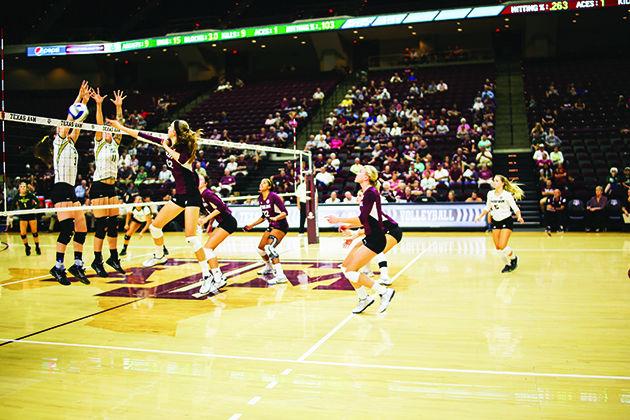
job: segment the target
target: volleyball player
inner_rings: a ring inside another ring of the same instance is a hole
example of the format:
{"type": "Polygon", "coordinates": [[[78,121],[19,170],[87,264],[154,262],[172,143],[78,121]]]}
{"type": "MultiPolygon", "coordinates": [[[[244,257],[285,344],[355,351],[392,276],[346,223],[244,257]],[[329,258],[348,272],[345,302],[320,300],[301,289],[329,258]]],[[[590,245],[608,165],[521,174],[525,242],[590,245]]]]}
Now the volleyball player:
{"type": "Polygon", "coordinates": [[[215,219],[219,225],[212,230],[204,246],[204,250],[211,270],[214,284],[213,285],[209,282],[202,284],[200,292],[205,294],[214,287],[217,290],[226,285],[226,279],[219,266],[217,257],[215,250],[226,238],[237,230],[237,222],[227,205],[223,202],[221,198],[207,187],[210,179],[207,177],[200,177],[200,182],[199,189],[203,203],[208,215],[199,219],[199,225],[204,226],[208,221],[211,225],[215,219]]]}
{"type": "Polygon", "coordinates": [[[346,257],[342,265],[342,271],[355,288],[359,298],[359,304],[354,308],[353,313],[361,313],[374,302],[374,298],[368,294],[367,289],[371,289],[381,297],[380,312],[385,312],[395,294],[394,290],[374,281],[359,270],[376,256],[384,251],[387,245],[387,240],[383,221],[384,217],[381,207],[380,195],[377,190],[379,173],[373,166],[367,165],[362,168],[355,178],[355,182],[359,183],[363,192],[363,196],[360,206],[360,213],[359,217],[341,218],[333,215],[326,218],[329,223],[334,224],[342,223],[354,227],[362,227],[365,231],[365,237],[360,245],[353,248],[346,257]]]}
{"type": "Polygon", "coordinates": [[[169,202],[162,207],[149,227],[150,232],[155,246],[154,256],[143,263],[144,267],[149,267],[166,263],[167,259],[164,249],[163,227],[183,211],[185,215],[185,231],[186,241],[190,246],[200,265],[204,281],[208,281],[211,275],[201,239],[196,236],[199,214],[202,203],[198,187],[199,179],[192,166],[197,150],[197,143],[202,130],[195,131],[191,130],[187,122],[182,120],[176,120],[171,123],[168,129],[168,138],[164,140],[149,134],[123,126],[120,122],[113,120],[107,120],[112,126],[137,139],[142,138],[154,143],[161,143],[161,147],[165,149],[167,158],[166,163],[171,170],[175,179],[176,193],[169,202]]]}
{"type": "MultiPolygon", "coordinates": [[[[89,195],[92,205],[115,205],[120,204],[120,200],[115,191],[115,184],[117,179],[119,155],[119,145],[122,138],[120,134],[114,136],[108,132],[96,132],[94,139],[95,170],[92,184],[89,191],[89,195]]],[[[125,272],[120,263],[117,247],[119,207],[108,209],[97,209],[93,210],[95,221],[94,250],[94,260],[91,265],[98,276],[104,277],[108,276],[103,264],[102,251],[104,239],[107,235],[110,255],[106,263],[120,273],[124,274],[125,272]]],[[[104,122],[102,104],[107,95],[101,96],[98,88],[90,95],[96,104],[96,122],[101,126],[104,122]]],[[[125,97],[122,91],[115,91],[112,101],[116,108],[116,120],[122,120],[123,116],[122,104],[125,97]]]]}
{"type": "MultiPolygon", "coordinates": [[[[77,176],[78,154],[75,145],[80,133],[80,129],[74,128],[69,134],[69,127],[58,127],[56,136],[53,142],[53,160],[55,179],[51,195],[55,208],[74,207],[81,205],[77,199],[74,186],[77,176]]],[[[57,214],[60,230],[56,246],[56,262],[49,272],[61,285],[70,285],[71,283],[67,277],[64,265],[64,258],[67,245],[74,236],[74,264],[67,270],[84,284],[91,284],[85,273],[82,257],[83,246],[87,233],[87,226],[84,213],[80,210],[65,211],[61,210],[57,214]]],[[[90,97],[90,88],[87,82],[83,81],[78,95],[74,103],[80,102],[87,104],[90,97]]],[[[72,115],[68,114],[67,121],[73,121],[72,115]]]]}
{"type": "Polygon", "coordinates": [[[285,283],[289,280],[284,273],[280,262],[279,255],[276,249],[288,232],[289,226],[286,220],[288,213],[283,201],[275,192],[271,191],[272,183],[270,179],[266,178],[260,181],[258,202],[263,214],[254,222],[244,227],[244,231],[249,231],[259,224],[267,220],[268,226],[261,239],[258,246],[258,251],[265,264],[265,269],[259,273],[265,275],[270,274],[274,274],[274,278],[267,281],[269,285],[285,283]]]}
{"type": "MultiPolygon", "coordinates": [[[[392,248],[401,242],[403,233],[396,221],[385,213],[383,213],[383,224],[386,240],[386,245],[384,250],[375,257],[379,267],[380,274],[379,283],[385,286],[392,285],[393,281],[389,275],[388,268],[388,263],[386,255],[392,248]]],[[[342,227],[342,233],[348,237],[344,240],[348,246],[357,238],[365,235],[365,229],[350,230],[342,227]]],[[[369,261],[365,266],[369,271],[369,261]]],[[[359,242],[356,247],[360,246],[359,242]]],[[[362,273],[366,273],[365,269],[362,273]]]]}
{"type": "MultiPolygon", "coordinates": [[[[136,206],[126,213],[124,244],[120,254],[121,256],[125,256],[127,253],[127,249],[131,238],[142,225],[143,227],[140,233],[140,237],[148,230],[153,218],[151,210],[149,206],[136,206]]],[[[134,204],[142,204],[143,200],[141,196],[136,196],[134,200],[134,204]]]]}
{"type": "MultiPolygon", "coordinates": [[[[38,230],[38,219],[37,214],[23,214],[18,216],[19,221],[20,235],[25,248],[25,252],[28,257],[31,253],[31,248],[28,242],[27,235],[29,226],[34,240],[36,254],[41,256],[41,251],[39,243],[38,230]]],[[[20,182],[18,190],[18,196],[16,201],[18,210],[27,210],[39,208],[39,201],[33,192],[29,191],[26,182],[20,182]]]]}
{"type": "Polygon", "coordinates": [[[514,212],[519,223],[524,223],[520,210],[515,201],[523,198],[524,194],[522,190],[517,184],[512,182],[502,175],[495,175],[492,181],[492,185],[494,189],[489,191],[487,195],[487,202],[486,206],[480,215],[475,218],[475,221],[480,221],[489,213],[491,217],[492,235],[496,250],[500,253],[506,264],[501,272],[504,273],[514,271],[517,267],[518,258],[508,244],[513,228],[512,210],[514,212]]]}

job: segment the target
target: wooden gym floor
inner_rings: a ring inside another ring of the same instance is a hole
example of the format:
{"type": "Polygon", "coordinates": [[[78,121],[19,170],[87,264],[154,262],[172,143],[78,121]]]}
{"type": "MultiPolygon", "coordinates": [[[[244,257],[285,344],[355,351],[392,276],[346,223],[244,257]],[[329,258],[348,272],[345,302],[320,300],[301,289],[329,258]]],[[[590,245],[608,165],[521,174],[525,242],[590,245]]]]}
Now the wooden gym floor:
{"type": "MultiPolygon", "coordinates": [[[[240,234],[231,238],[217,250],[230,280],[225,292],[208,299],[198,296],[198,265],[191,261],[182,234],[166,234],[171,259],[168,265],[144,270],[140,264],[151,252],[150,236],[132,238],[129,255],[123,261],[129,275],[104,279],[91,277],[92,285],[60,286],[47,274],[53,260],[55,235],[42,233],[43,255],[26,257],[18,235],[2,235],[10,247],[0,254],[0,418],[323,418],[511,418],[630,418],[630,235],[565,233],[547,237],[544,233],[516,232],[511,243],[521,261],[518,270],[503,275],[488,233],[406,233],[401,246],[391,252],[389,262],[397,293],[387,313],[376,314],[377,304],[358,317],[350,314],[356,295],[337,267],[346,252],[337,236],[324,234],[319,245],[306,246],[306,239],[291,233],[279,247],[291,284],[268,287],[256,272],[261,267],[255,249],[260,234],[240,234]]],[[[87,245],[84,261],[92,262],[91,245],[87,245]]]]}

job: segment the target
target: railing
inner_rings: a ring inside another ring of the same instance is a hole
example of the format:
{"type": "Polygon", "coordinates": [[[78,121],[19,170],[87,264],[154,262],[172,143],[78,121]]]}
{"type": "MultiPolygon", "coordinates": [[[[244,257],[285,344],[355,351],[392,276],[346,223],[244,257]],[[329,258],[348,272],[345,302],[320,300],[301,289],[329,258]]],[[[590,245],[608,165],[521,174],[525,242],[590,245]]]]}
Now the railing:
{"type": "Polygon", "coordinates": [[[411,57],[407,54],[402,53],[371,56],[368,59],[368,66],[370,70],[393,68],[405,66],[432,66],[444,64],[459,63],[457,62],[466,63],[480,61],[494,61],[494,56],[491,50],[485,49],[479,49],[477,50],[461,50],[461,52],[435,52],[429,53],[416,57],[411,57]]]}

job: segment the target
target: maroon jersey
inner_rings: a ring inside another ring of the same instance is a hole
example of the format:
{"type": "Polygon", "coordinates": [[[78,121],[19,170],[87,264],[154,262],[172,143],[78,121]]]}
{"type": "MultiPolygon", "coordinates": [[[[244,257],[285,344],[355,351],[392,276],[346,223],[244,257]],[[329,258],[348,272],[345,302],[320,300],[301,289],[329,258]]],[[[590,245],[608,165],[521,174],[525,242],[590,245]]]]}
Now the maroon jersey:
{"type": "Polygon", "coordinates": [[[289,215],[282,199],[275,192],[270,192],[266,199],[263,198],[262,194],[259,195],[258,200],[262,213],[262,217],[267,220],[271,228],[282,230],[288,230],[289,227],[286,218],[281,220],[275,221],[270,220],[270,218],[275,217],[282,213],[289,215]]]}
{"type": "MultiPolygon", "coordinates": [[[[176,192],[177,194],[188,195],[198,194],[198,185],[199,179],[197,174],[193,170],[191,161],[189,162],[191,156],[189,151],[182,151],[180,154],[179,159],[174,159],[167,151],[166,155],[167,159],[166,164],[171,171],[175,180],[176,192]]],[[[161,144],[162,139],[140,131],[138,136],[161,144]]]]}
{"type": "Polygon", "coordinates": [[[384,231],[383,222],[384,215],[382,211],[381,204],[380,195],[374,187],[369,187],[364,193],[360,206],[360,212],[359,219],[365,231],[366,236],[373,234],[383,234],[384,231]]]}
{"type": "Polygon", "coordinates": [[[220,214],[216,216],[215,220],[220,224],[223,220],[224,215],[231,215],[232,212],[219,196],[209,189],[205,189],[201,194],[201,196],[203,203],[204,207],[209,214],[216,210],[220,211],[220,214]]]}

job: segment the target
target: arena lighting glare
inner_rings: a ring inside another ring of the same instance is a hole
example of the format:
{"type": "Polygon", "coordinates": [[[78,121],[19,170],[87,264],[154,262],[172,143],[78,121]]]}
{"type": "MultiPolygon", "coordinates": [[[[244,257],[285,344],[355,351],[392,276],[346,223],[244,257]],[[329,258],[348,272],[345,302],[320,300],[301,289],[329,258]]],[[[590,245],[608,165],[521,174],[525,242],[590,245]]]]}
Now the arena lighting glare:
{"type": "Polygon", "coordinates": [[[45,57],[66,55],[116,53],[154,48],[162,48],[203,43],[217,44],[217,42],[240,39],[250,39],[271,36],[293,35],[297,39],[297,34],[387,26],[438,21],[458,20],[520,14],[545,14],[573,10],[591,10],[619,6],[626,7],[630,6],[630,0],[557,0],[559,1],[523,2],[512,2],[502,5],[485,6],[451,9],[409,12],[381,15],[352,17],[348,16],[337,16],[324,19],[298,20],[290,23],[246,28],[237,28],[225,30],[209,29],[191,32],[174,33],[159,37],[116,42],[94,42],[69,45],[9,46],[4,53],[13,54],[20,53],[26,49],[26,55],[30,57],[45,57]]]}

